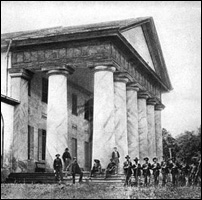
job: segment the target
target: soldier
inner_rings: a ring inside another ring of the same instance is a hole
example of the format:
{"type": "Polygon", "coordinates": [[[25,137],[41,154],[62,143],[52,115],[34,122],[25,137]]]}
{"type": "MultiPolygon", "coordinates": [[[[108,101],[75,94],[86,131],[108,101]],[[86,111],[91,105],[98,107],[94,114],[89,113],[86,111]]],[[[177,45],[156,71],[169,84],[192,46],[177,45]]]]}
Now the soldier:
{"type": "Polygon", "coordinates": [[[96,159],[94,159],[94,164],[90,174],[90,177],[92,177],[96,172],[100,174],[101,174],[102,170],[100,162],[100,160],[96,159]]]}
{"type": "Polygon", "coordinates": [[[192,159],[192,164],[190,165],[189,178],[189,184],[190,186],[195,184],[197,169],[197,159],[198,158],[194,157],[192,159]]]}
{"type": "Polygon", "coordinates": [[[178,172],[179,169],[176,162],[175,163],[174,159],[171,159],[169,165],[169,167],[171,171],[172,178],[172,182],[173,186],[177,186],[178,184],[178,180],[179,170],[178,172]]]}
{"type": "Polygon", "coordinates": [[[149,161],[149,158],[147,157],[145,158],[144,159],[145,162],[142,166],[143,173],[144,179],[144,185],[147,186],[150,184],[150,178],[151,174],[150,170],[151,168],[151,164],[147,161],[149,161]]]}
{"type": "Polygon", "coordinates": [[[180,186],[182,187],[187,185],[187,179],[189,171],[189,166],[184,162],[186,161],[182,161],[180,165],[180,169],[179,182],[180,186]]]}
{"type": "Polygon", "coordinates": [[[168,180],[169,168],[167,163],[164,159],[161,164],[161,168],[162,178],[162,186],[164,187],[166,184],[168,180]]]}
{"type": "Polygon", "coordinates": [[[72,162],[70,166],[70,170],[72,174],[73,182],[74,185],[75,183],[75,175],[78,174],[80,175],[79,182],[80,184],[82,182],[83,174],[83,173],[80,168],[78,164],[77,159],[78,158],[74,157],[72,162]]]}
{"type": "Polygon", "coordinates": [[[159,163],[157,161],[159,160],[156,158],[157,157],[153,158],[153,165],[152,163],[151,168],[153,171],[154,181],[154,185],[157,186],[158,186],[159,182],[159,176],[161,167],[159,163]]]}
{"type": "Polygon", "coordinates": [[[107,167],[105,173],[105,180],[107,178],[108,174],[114,174],[116,169],[116,164],[112,158],[111,157],[110,162],[107,167]]]}
{"type": "Polygon", "coordinates": [[[68,170],[69,166],[71,162],[71,156],[69,152],[69,150],[70,149],[66,148],[64,153],[63,154],[62,158],[64,163],[64,171],[68,170]]]}
{"type": "Polygon", "coordinates": [[[132,161],[131,163],[130,158],[128,154],[125,158],[126,158],[126,160],[123,165],[124,172],[125,176],[125,181],[124,186],[128,186],[129,184],[132,173],[132,161]]]}
{"type": "Polygon", "coordinates": [[[60,158],[60,154],[56,154],[56,159],[54,161],[53,166],[56,178],[56,181],[63,181],[62,165],[62,160],[60,158]]]}
{"type": "Polygon", "coordinates": [[[119,162],[120,155],[117,149],[117,147],[114,147],[114,151],[112,153],[112,158],[113,160],[116,164],[115,174],[118,174],[119,162]]]}
{"type": "Polygon", "coordinates": [[[138,186],[139,184],[140,179],[141,175],[141,163],[140,165],[139,160],[137,157],[133,160],[136,162],[132,165],[133,174],[135,178],[135,185],[138,186]]]}

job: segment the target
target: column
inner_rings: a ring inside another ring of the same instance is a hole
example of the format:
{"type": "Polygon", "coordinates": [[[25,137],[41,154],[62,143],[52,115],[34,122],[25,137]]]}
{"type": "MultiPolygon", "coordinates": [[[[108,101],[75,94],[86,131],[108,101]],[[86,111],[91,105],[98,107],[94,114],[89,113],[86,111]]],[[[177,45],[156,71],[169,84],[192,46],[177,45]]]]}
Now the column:
{"type": "Polygon", "coordinates": [[[47,120],[47,128],[46,151],[46,159],[47,169],[52,169],[53,167],[53,162],[57,153],[61,155],[64,151],[64,150],[68,145],[69,141],[68,132],[68,112],[67,79],[67,75],[74,71],[73,70],[73,69],[69,67],[64,67],[62,68],[52,69],[48,71],[48,79],[49,83],[48,92],[48,97],[47,120]]]}
{"type": "Polygon", "coordinates": [[[120,158],[119,173],[123,173],[123,164],[125,160],[125,156],[128,155],[128,148],[127,129],[127,121],[126,102],[126,84],[128,81],[128,79],[120,76],[120,74],[114,77],[114,97],[115,111],[114,109],[115,115],[115,132],[114,130],[115,136],[115,145],[117,148],[120,154],[120,158]]]}
{"type": "Polygon", "coordinates": [[[15,69],[11,68],[9,71],[11,78],[11,97],[14,99],[19,101],[20,103],[14,107],[14,112],[13,133],[13,148],[12,150],[13,154],[12,156],[13,160],[24,162],[25,166],[27,165],[26,160],[27,162],[28,156],[28,150],[27,152],[28,145],[27,140],[28,142],[28,120],[29,116],[28,109],[28,82],[31,78],[33,74],[29,71],[24,69],[15,69]]]}
{"type": "Polygon", "coordinates": [[[138,106],[137,93],[139,90],[137,84],[133,83],[129,83],[127,86],[127,125],[128,143],[128,152],[131,158],[133,159],[136,157],[140,158],[139,157],[139,143],[138,124],[138,106]]]}
{"type": "Polygon", "coordinates": [[[106,168],[109,161],[110,160],[113,148],[115,146],[114,125],[114,89],[113,72],[115,71],[115,67],[100,66],[98,66],[94,68],[94,105],[93,128],[93,146],[92,159],[99,159],[101,162],[103,168],[106,168]]]}
{"type": "Polygon", "coordinates": [[[139,92],[138,95],[138,124],[139,142],[139,156],[140,162],[143,162],[143,159],[146,157],[148,157],[148,132],[147,115],[147,110],[146,101],[148,97],[148,94],[143,92],[139,92]]]}
{"type": "Polygon", "coordinates": [[[158,159],[161,163],[162,160],[163,152],[163,141],[162,134],[161,119],[161,112],[164,108],[165,106],[161,105],[163,104],[159,104],[155,106],[155,127],[156,143],[156,155],[158,159]]]}
{"type": "Polygon", "coordinates": [[[155,156],[156,158],[156,144],[155,127],[155,122],[154,107],[156,103],[155,99],[151,98],[149,100],[148,98],[147,105],[147,116],[148,132],[148,157],[150,160],[151,161],[155,156]]]}

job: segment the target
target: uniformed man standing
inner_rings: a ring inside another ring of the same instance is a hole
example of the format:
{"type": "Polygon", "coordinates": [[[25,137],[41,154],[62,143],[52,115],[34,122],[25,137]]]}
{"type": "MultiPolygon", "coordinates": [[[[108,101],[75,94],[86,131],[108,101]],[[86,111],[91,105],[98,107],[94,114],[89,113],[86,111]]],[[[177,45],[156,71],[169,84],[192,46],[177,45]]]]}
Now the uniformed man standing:
{"type": "Polygon", "coordinates": [[[144,186],[148,186],[150,183],[151,171],[150,173],[151,165],[149,162],[149,158],[147,157],[145,158],[144,159],[145,162],[142,166],[143,173],[144,179],[144,186]]]}
{"type": "Polygon", "coordinates": [[[154,181],[154,185],[157,186],[158,186],[159,182],[159,178],[161,166],[160,165],[157,161],[159,160],[155,157],[154,159],[153,157],[153,165],[152,163],[151,168],[153,171],[154,181]]]}
{"type": "Polygon", "coordinates": [[[132,161],[131,163],[130,158],[128,154],[125,158],[126,158],[126,160],[123,165],[124,172],[125,176],[125,181],[124,186],[128,186],[129,184],[130,179],[132,174],[132,161]]]}
{"type": "Polygon", "coordinates": [[[138,186],[140,181],[141,173],[141,163],[140,165],[139,160],[137,157],[133,160],[136,162],[132,165],[133,174],[135,178],[135,185],[138,186]]]}
{"type": "Polygon", "coordinates": [[[62,165],[62,160],[60,158],[60,154],[56,154],[56,159],[54,161],[53,166],[56,178],[56,181],[63,181],[62,165]]]}
{"type": "Polygon", "coordinates": [[[69,152],[69,150],[70,149],[66,148],[64,153],[63,154],[62,158],[64,163],[64,171],[68,170],[71,162],[71,156],[69,152]]]}
{"type": "Polygon", "coordinates": [[[117,149],[117,147],[114,147],[114,151],[112,153],[112,158],[116,165],[115,174],[118,174],[119,162],[120,155],[117,149]]]}
{"type": "Polygon", "coordinates": [[[162,186],[164,187],[168,181],[169,168],[167,163],[164,159],[161,164],[161,168],[162,178],[162,186]]]}

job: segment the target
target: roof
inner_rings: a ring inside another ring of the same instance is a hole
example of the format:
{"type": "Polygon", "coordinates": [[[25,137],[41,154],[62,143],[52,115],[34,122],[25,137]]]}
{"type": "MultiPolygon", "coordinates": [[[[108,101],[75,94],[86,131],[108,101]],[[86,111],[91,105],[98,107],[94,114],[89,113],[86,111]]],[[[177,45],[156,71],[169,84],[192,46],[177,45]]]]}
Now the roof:
{"type": "MultiPolygon", "coordinates": [[[[67,41],[84,38],[92,38],[101,37],[112,36],[116,35],[121,39],[120,35],[123,30],[127,30],[127,28],[133,27],[142,24],[148,24],[148,29],[150,32],[152,44],[156,53],[157,51],[157,55],[160,65],[160,75],[162,82],[168,92],[172,87],[167,70],[164,59],[154,22],[152,17],[135,18],[123,20],[106,22],[92,24],[75,26],[63,27],[56,27],[44,29],[29,31],[10,33],[1,34],[1,49],[9,47],[9,40],[13,40],[12,46],[17,46],[30,45],[44,43],[67,41]]],[[[127,43],[127,41],[123,39],[122,42],[127,43]]],[[[132,49],[129,44],[128,48],[132,49]]],[[[156,76],[155,74],[152,75],[156,76]]]]}
{"type": "Polygon", "coordinates": [[[30,31],[26,31],[10,33],[1,34],[1,42],[12,39],[16,40],[20,40],[36,38],[49,37],[57,35],[62,35],[79,33],[95,31],[110,29],[121,29],[130,26],[130,25],[142,22],[145,20],[150,19],[147,17],[143,18],[139,18],[133,19],[135,18],[124,20],[114,21],[98,23],[93,24],[74,26],[62,27],[56,27],[44,29],[30,31]]]}

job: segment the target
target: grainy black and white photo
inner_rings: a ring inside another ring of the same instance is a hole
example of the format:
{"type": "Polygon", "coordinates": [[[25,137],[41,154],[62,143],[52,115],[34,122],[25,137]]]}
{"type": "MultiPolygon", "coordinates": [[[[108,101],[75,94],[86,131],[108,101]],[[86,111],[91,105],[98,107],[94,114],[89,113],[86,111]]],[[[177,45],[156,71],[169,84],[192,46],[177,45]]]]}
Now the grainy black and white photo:
{"type": "Polygon", "coordinates": [[[1,199],[201,199],[201,1],[1,1],[1,199]]]}

